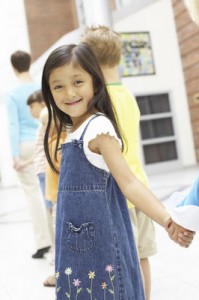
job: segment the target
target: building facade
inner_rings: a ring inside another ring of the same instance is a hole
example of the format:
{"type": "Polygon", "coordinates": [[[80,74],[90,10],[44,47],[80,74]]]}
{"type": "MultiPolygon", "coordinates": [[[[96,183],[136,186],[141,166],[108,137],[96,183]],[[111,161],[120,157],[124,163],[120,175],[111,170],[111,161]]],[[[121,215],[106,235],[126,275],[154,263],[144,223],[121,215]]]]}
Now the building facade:
{"type": "Polygon", "coordinates": [[[121,73],[122,81],[132,92],[136,96],[141,113],[140,140],[140,156],[144,166],[149,173],[160,172],[193,165],[197,163],[199,156],[199,133],[197,116],[199,107],[197,82],[199,74],[198,66],[199,58],[198,50],[199,44],[199,29],[191,20],[182,0],[111,0],[107,1],[103,0],[21,0],[16,1],[16,5],[9,6],[9,1],[3,0],[4,4],[1,21],[6,27],[5,51],[3,51],[2,67],[5,72],[1,79],[0,98],[0,112],[2,119],[5,123],[4,130],[0,129],[0,138],[6,141],[7,152],[0,150],[0,167],[3,180],[6,186],[12,183],[15,177],[10,170],[9,180],[3,173],[8,164],[11,170],[11,163],[9,157],[9,148],[6,131],[6,118],[3,103],[3,92],[15,81],[9,62],[10,53],[18,49],[23,49],[31,52],[33,59],[32,74],[36,80],[40,80],[43,64],[49,52],[57,46],[64,43],[78,42],[78,38],[84,25],[92,23],[110,25],[124,36],[124,43],[131,46],[129,54],[124,47],[122,71],[126,68],[127,73],[121,73]],[[6,13],[14,17],[9,22],[6,13]],[[133,67],[128,66],[130,59],[133,67]],[[131,72],[132,68],[136,72],[131,72]],[[131,42],[127,41],[130,37],[131,42]]]}

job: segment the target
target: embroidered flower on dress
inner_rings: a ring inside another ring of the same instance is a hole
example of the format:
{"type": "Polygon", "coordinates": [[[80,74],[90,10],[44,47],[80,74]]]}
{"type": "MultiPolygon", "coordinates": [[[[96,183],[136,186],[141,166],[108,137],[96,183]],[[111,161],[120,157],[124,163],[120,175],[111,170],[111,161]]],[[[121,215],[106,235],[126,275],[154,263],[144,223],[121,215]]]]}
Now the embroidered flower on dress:
{"type": "Polygon", "coordinates": [[[71,285],[70,276],[72,273],[72,269],[69,267],[68,266],[65,270],[65,274],[67,275],[68,281],[68,291],[66,293],[67,298],[68,296],[68,299],[71,299],[71,285]]]}
{"type": "Polygon", "coordinates": [[[78,294],[81,292],[82,288],[79,288],[79,286],[81,282],[79,279],[74,279],[73,282],[73,284],[76,288],[76,295],[75,300],[77,300],[78,294]]]}
{"type": "Polygon", "coordinates": [[[113,295],[113,299],[115,299],[115,294],[114,285],[114,281],[115,275],[113,275],[115,274],[111,275],[111,271],[112,273],[114,269],[112,265],[107,265],[105,269],[109,274],[109,277],[112,288],[108,290],[110,291],[109,292],[113,295]]]}
{"type": "Polygon", "coordinates": [[[103,282],[101,285],[102,290],[103,288],[104,298],[103,296],[104,300],[106,300],[107,286],[108,286],[106,282],[103,282]]]}
{"type": "Polygon", "coordinates": [[[65,271],[66,276],[67,275],[71,275],[72,273],[72,269],[70,268],[66,268],[65,271]]]}
{"type": "Polygon", "coordinates": [[[73,285],[77,287],[80,285],[81,281],[78,279],[74,279],[73,281],[73,285]]]}
{"type": "Polygon", "coordinates": [[[87,288],[87,291],[90,295],[90,299],[93,299],[93,281],[95,277],[95,272],[94,271],[90,271],[88,274],[88,276],[90,280],[90,286],[91,287],[87,288]]]}
{"type": "MultiPolygon", "coordinates": [[[[113,300],[115,300],[115,296],[114,283],[115,276],[113,272],[114,270],[113,266],[110,264],[105,267],[105,271],[107,271],[109,277],[110,283],[104,282],[101,283],[101,287],[103,291],[103,299],[106,300],[107,296],[107,292],[108,293],[112,294],[113,300]]],[[[68,291],[65,292],[65,294],[69,300],[71,299],[72,291],[73,288],[70,286],[73,285],[76,289],[75,296],[75,300],[78,300],[78,297],[82,290],[80,286],[81,282],[80,279],[73,279],[73,283],[72,280],[71,275],[73,272],[71,267],[67,267],[64,272],[66,274],[68,283],[68,291]]],[[[89,297],[91,300],[95,298],[93,294],[93,282],[96,276],[95,271],[89,271],[88,276],[90,282],[90,286],[86,288],[87,292],[91,295],[89,297]]],[[[61,275],[57,271],[55,275],[57,279],[61,275]]],[[[58,287],[56,291],[58,293],[61,288],[62,287],[58,287]]]]}
{"type": "Polygon", "coordinates": [[[107,289],[107,283],[105,282],[104,281],[101,285],[102,289],[107,289]]]}
{"type": "Polygon", "coordinates": [[[88,274],[89,278],[90,279],[94,279],[95,277],[95,272],[90,271],[88,274]]]}
{"type": "Polygon", "coordinates": [[[106,269],[106,271],[110,273],[111,272],[114,270],[112,266],[113,265],[107,265],[105,269],[106,269]]]}

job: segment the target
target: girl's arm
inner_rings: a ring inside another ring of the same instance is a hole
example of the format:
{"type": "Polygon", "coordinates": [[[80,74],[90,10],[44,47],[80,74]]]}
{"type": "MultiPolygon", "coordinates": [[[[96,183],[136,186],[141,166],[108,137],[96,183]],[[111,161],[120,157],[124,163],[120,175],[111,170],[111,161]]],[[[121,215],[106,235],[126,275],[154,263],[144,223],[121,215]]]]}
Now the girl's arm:
{"type": "Polygon", "coordinates": [[[102,155],[111,173],[115,179],[119,186],[123,194],[138,208],[159,224],[164,227],[166,226],[167,222],[170,217],[161,203],[145,185],[144,185],[136,178],[127,164],[121,152],[118,141],[113,137],[108,134],[97,135],[95,139],[89,142],[89,149],[94,152],[102,155]]]}
{"type": "MultiPolygon", "coordinates": [[[[108,134],[100,134],[94,139],[90,141],[88,146],[91,151],[102,155],[111,173],[112,174],[125,197],[131,201],[135,206],[147,215],[152,219],[168,230],[169,226],[172,221],[169,214],[166,212],[165,208],[152,192],[136,178],[128,166],[122,154],[118,141],[113,137],[108,134]]],[[[191,234],[191,238],[185,239],[185,245],[190,244],[194,234],[191,234]]],[[[172,236],[169,236],[177,242],[178,242],[178,237],[173,238],[172,236]]],[[[181,233],[183,230],[181,227],[181,233]]]]}

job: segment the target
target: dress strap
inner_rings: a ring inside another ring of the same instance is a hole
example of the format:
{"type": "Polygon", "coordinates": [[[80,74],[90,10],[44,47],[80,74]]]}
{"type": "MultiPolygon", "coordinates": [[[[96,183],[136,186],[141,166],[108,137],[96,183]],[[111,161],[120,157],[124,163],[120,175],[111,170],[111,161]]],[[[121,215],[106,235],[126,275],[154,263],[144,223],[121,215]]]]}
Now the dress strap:
{"type": "Polygon", "coordinates": [[[84,136],[89,125],[92,120],[101,115],[102,114],[95,114],[94,117],[91,118],[85,127],[82,134],[81,135],[80,140],[83,140],[84,136]]]}

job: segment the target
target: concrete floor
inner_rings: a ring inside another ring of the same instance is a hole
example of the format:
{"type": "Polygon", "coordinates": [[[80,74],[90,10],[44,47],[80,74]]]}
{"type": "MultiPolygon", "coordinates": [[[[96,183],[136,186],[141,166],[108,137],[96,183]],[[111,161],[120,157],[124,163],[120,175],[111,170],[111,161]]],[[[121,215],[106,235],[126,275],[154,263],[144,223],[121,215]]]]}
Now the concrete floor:
{"type": "MultiPolygon", "coordinates": [[[[26,206],[25,199],[19,187],[0,189],[0,300],[54,300],[54,288],[45,288],[42,283],[47,276],[53,272],[53,268],[50,264],[48,259],[35,260],[31,258],[34,247],[30,218],[26,206]]],[[[151,300],[199,300],[199,238],[198,233],[189,249],[182,248],[169,239],[166,232],[159,225],[155,225],[158,248],[158,253],[150,259],[151,264],[152,282],[152,293],[151,300]]],[[[179,190],[184,191],[188,190],[194,179],[198,173],[199,166],[191,167],[179,171],[155,175],[149,177],[152,190],[163,202],[167,207],[168,198],[172,192],[179,190]]]]}

